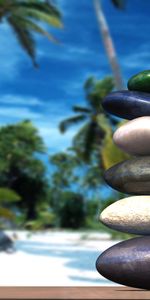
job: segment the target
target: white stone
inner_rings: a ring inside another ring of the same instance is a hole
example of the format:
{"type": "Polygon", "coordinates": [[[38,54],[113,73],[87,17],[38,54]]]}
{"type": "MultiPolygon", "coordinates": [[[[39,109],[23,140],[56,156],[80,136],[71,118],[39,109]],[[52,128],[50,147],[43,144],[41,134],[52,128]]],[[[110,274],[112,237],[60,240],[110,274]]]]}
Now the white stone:
{"type": "Polygon", "coordinates": [[[150,117],[145,116],[143,117],[137,118],[128,122],[116,130],[113,136],[114,143],[120,148],[124,151],[130,154],[137,155],[150,155],[150,117]]]}
{"type": "Polygon", "coordinates": [[[123,232],[132,233],[142,235],[150,235],[150,196],[134,196],[126,198],[125,198],[115,202],[109,206],[105,209],[103,211],[100,216],[100,221],[107,226],[115,230],[117,230],[123,232]]]}

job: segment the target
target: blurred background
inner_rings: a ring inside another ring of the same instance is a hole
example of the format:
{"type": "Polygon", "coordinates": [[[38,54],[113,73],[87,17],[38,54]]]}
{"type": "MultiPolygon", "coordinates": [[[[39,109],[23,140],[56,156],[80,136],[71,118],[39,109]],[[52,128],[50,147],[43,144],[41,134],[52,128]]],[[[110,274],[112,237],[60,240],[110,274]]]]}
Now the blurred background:
{"type": "Polygon", "coordinates": [[[149,28],[150,2],[138,0],[127,1],[119,0],[84,0],[80,1],[72,0],[43,1],[39,0],[0,0],[0,7],[0,164],[0,262],[1,268],[0,285],[30,286],[109,285],[113,284],[98,274],[95,268],[95,262],[100,253],[116,242],[130,237],[129,235],[110,230],[99,222],[99,216],[101,211],[110,204],[126,196],[106,186],[103,177],[103,172],[116,163],[128,158],[127,154],[123,153],[112,143],[112,134],[123,120],[107,114],[102,108],[101,103],[104,97],[113,90],[126,89],[126,83],[131,76],[145,69],[150,69],[150,51],[149,28]]]}

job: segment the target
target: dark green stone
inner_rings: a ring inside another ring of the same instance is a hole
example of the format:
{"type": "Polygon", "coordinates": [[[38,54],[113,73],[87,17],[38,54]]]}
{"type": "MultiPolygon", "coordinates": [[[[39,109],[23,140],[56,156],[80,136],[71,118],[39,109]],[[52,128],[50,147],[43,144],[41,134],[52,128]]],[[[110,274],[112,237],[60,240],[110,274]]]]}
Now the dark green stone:
{"type": "Polygon", "coordinates": [[[142,157],[138,157],[128,160],[124,161],[113,166],[107,170],[104,174],[104,178],[108,185],[117,190],[124,193],[136,195],[150,195],[150,156],[146,156],[142,157]]]}
{"type": "Polygon", "coordinates": [[[148,92],[149,94],[150,90],[150,70],[146,70],[144,71],[139,73],[131,77],[128,82],[127,86],[129,90],[135,91],[148,92]]]}

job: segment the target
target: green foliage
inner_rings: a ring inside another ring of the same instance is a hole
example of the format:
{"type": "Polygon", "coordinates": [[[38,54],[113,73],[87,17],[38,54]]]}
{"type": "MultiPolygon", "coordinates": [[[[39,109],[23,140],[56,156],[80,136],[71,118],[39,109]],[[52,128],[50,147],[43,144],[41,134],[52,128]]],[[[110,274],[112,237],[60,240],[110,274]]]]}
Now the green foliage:
{"type": "MultiPolygon", "coordinates": [[[[89,165],[83,177],[81,183],[81,185],[83,188],[87,188],[89,190],[94,190],[96,191],[98,187],[99,190],[99,188],[102,183],[102,170],[98,164],[91,164],[93,165],[89,165]]],[[[93,199],[92,201],[94,201],[93,199]]]]}
{"type": "Polygon", "coordinates": [[[99,230],[101,226],[100,227],[100,223],[98,219],[99,214],[100,210],[100,201],[92,198],[93,199],[88,200],[86,203],[86,214],[85,227],[91,229],[99,230]]]}
{"type": "MultiPolygon", "coordinates": [[[[102,173],[102,171],[123,160],[129,158],[129,156],[116,147],[112,139],[114,129],[118,126],[118,120],[114,118],[110,115],[105,113],[101,105],[102,99],[114,89],[114,83],[112,78],[107,77],[102,80],[96,80],[91,76],[85,83],[84,88],[87,107],[73,106],[73,111],[78,115],[61,122],[60,127],[61,131],[64,132],[68,129],[70,125],[80,122],[84,122],[72,141],[72,148],[70,149],[78,159],[75,160],[77,164],[72,167],[69,174],[70,167],[64,164],[64,161],[59,162],[59,167],[57,170],[57,181],[59,179],[59,183],[63,179],[62,185],[59,186],[62,188],[67,188],[70,192],[71,188],[71,181],[77,184],[81,195],[87,195],[88,200],[84,206],[86,212],[86,216],[84,225],[88,228],[99,229],[109,232],[114,238],[115,233],[106,227],[98,221],[98,214],[103,209],[118,199],[119,194],[114,197],[103,200],[100,197],[100,188],[104,183],[102,173]],[[77,181],[72,181],[72,176],[77,165],[81,167],[81,173],[79,170],[77,181]],[[96,200],[92,196],[90,201],[89,199],[89,193],[91,196],[92,192],[96,200]],[[67,176],[63,177],[65,173],[67,176]],[[82,174],[80,177],[79,173],[82,174]]],[[[68,206],[64,206],[66,215],[68,211],[68,206]]],[[[61,206],[61,202],[58,201],[58,195],[56,196],[57,202],[61,206]]],[[[62,195],[60,191],[60,197],[62,202],[62,195]]],[[[56,182],[53,181],[55,186],[56,186],[56,182]]]]}
{"type": "Polygon", "coordinates": [[[21,200],[21,197],[14,191],[8,188],[2,188],[1,186],[0,191],[0,228],[4,228],[3,227],[6,223],[7,220],[17,223],[15,221],[15,214],[12,210],[13,205],[12,204],[21,200]]]}
{"type": "Polygon", "coordinates": [[[0,188],[0,203],[2,204],[16,202],[21,200],[21,197],[14,191],[10,189],[6,188],[0,188]]]}
{"type": "MultiPolygon", "coordinates": [[[[95,160],[92,164],[86,165],[80,159],[75,152],[70,153],[59,153],[50,157],[50,160],[53,165],[54,169],[51,178],[51,191],[50,202],[51,206],[57,217],[56,225],[62,226],[62,224],[59,219],[61,214],[60,212],[62,209],[62,202],[65,196],[72,191],[74,191],[73,195],[81,195],[86,200],[84,204],[84,208],[86,216],[86,220],[84,226],[89,228],[91,223],[92,228],[96,226],[97,218],[97,209],[100,205],[100,200],[94,200],[97,193],[99,199],[99,187],[103,184],[102,177],[102,171],[100,167],[95,160]],[[89,199],[89,191],[90,193],[90,197],[92,197],[92,200],[89,199]]],[[[70,204],[74,207],[72,202],[66,203],[68,204],[63,205],[63,214],[68,212],[71,208],[67,206],[70,204]]],[[[74,214],[76,213],[74,210],[74,214]]]]}
{"type": "Polygon", "coordinates": [[[103,125],[100,121],[101,114],[103,114],[103,112],[101,104],[103,99],[108,93],[112,91],[114,87],[114,83],[112,77],[107,77],[102,80],[97,80],[93,77],[89,77],[84,84],[85,98],[87,102],[87,107],[73,106],[73,111],[80,114],[77,115],[62,121],[59,125],[59,129],[63,134],[71,125],[75,125],[80,122],[85,122],[79,131],[78,131],[73,140],[73,147],[76,152],[80,158],[86,162],[89,162],[93,153],[101,144],[105,135],[105,129],[103,125]]]}
{"type": "Polygon", "coordinates": [[[57,167],[62,168],[63,171],[65,171],[67,167],[67,171],[73,170],[71,169],[75,167],[76,167],[76,166],[78,162],[77,157],[69,154],[70,153],[63,152],[59,152],[61,153],[57,153],[50,157],[50,162],[57,167]]]}
{"type": "Polygon", "coordinates": [[[45,211],[41,211],[43,212],[40,212],[37,216],[36,220],[29,221],[25,223],[25,228],[29,230],[38,231],[36,230],[41,230],[52,227],[55,225],[56,217],[56,215],[54,213],[45,211]]]}
{"type": "Polygon", "coordinates": [[[77,229],[85,225],[85,217],[86,215],[84,201],[83,197],[79,194],[78,194],[71,192],[63,192],[61,196],[61,206],[59,210],[59,216],[60,220],[59,221],[60,226],[64,228],[68,228],[77,229]]]}
{"type": "Polygon", "coordinates": [[[21,209],[26,210],[28,220],[36,217],[36,206],[38,202],[46,196],[47,182],[45,175],[45,167],[42,161],[36,157],[37,155],[45,153],[45,147],[41,137],[39,135],[37,130],[30,121],[24,121],[17,124],[5,126],[0,128],[0,186],[13,189],[15,192],[21,196],[21,201],[16,205],[21,209]]]}
{"type": "Polygon", "coordinates": [[[15,215],[14,215],[12,211],[4,207],[0,207],[0,218],[1,220],[0,220],[2,224],[2,218],[4,220],[14,220],[15,215]]]}
{"type": "MultiPolygon", "coordinates": [[[[24,171],[31,163],[31,159],[33,155],[33,154],[40,153],[44,153],[46,149],[45,148],[42,140],[38,133],[37,129],[34,127],[30,121],[24,121],[14,125],[10,125],[3,127],[0,128],[0,171],[4,171],[7,172],[13,164],[17,168],[24,168],[24,171]]],[[[32,163],[37,161],[35,157],[34,161],[32,158],[32,163]]]]}
{"type": "Polygon", "coordinates": [[[91,112],[99,113],[103,112],[102,111],[101,103],[104,97],[111,92],[114,88],[114,82],[112,77],[105,77],[104,79],[100,80],[96,80],[95,77],[89,77],[86,81],[84,85],[85,96],[87,101],[90,106],[92,110],[91,112]]]}
{"type": "Polygon", "coordinates": [[[49,2],[51,1],[33,0],[21,0],[23,1],[17,0],[0,0],[0,21],[6,20],[11,27],[14,31],[17,37],[20,44],[26,52],[32,59],[34,65],[37,66],[35,59],[36,54],[34,33],[42,34],[52,41],[56,41],[52,34],[51,34],[39,25],[44,22],[49,25],[60,28],[62,27],[61,18],[60,14],[56,7],[49,2]]]}
{"type": "Polygon", "coordinates": [[[18,229],[19,228],[21,229],[24,228],[26,221],[27,217],[25,211],[23,210],[19,210],[15,216],[15,223],[18,229]]]}
{"type": "MultiPolygon", "coordinates": [[[[64,192],[69,191],[67,192],[71,191],[73,186],[75,185],[77,189],[79,178],[76,171],[76,167],[77,169],[79,164],[78,159],[74,154],[64,153],[65,152],[60,152],[50,157],[50,163],[52,164],[53,168],[53,172],[51,176],[51,181],[50,200],[50,204],[56,216],[55,223],[56,226],[61,226],[60,217],[60,212],[62,208],[62,202],[65,196],[64,192]]],[[[65,208],[68,209],[64,201],[63,204],[63,215],[64,213],[65,208]]]]}
{"type": "Polygon", "coordinates": [[[67,153],[60,152],[51,156],[50,159],[51,164],[55,167],[55,171],[53,173],[51,180],[51,184],[55,189],[55,190],[59,191],[69,187],[71,184],[76,182],[78,178],[77,177],[74,171],[75,169],[78,165],[78,160],[76,156],[71,154],[67,153]]]}
{"type": "Polygon", "coordinates": [[[99,200],[93,199],[89,200],[88,200],[86,204],[86,210],[88,217],[90,217],[92,219],[96,219],[99,213],[100,205],[100,204],[99,200]]]}
{"type": "MultiPolygon", "coordinates": [[[[59,128],[61,133],[65,133],[69,127],[69,126],[73,124],[77,124],[81,122],[82,121],[86,120],[87,118],[87,116],[81,114],[79,115],[78,115],[74,117],[69,118],[65,120],[60,123],[59,128]]],[[[83,109],[81,108],[79,109],[83,111],[83,109]]]]}

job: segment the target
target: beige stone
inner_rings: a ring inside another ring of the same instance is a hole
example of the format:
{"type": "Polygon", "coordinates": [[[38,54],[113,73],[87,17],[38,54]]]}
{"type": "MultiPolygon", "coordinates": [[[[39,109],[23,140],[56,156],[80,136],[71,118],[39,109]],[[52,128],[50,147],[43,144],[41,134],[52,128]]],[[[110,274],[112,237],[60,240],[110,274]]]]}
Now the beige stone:
{"type": "Polygon", "coordinates": [[[107,226],[113,229],[118,231],[142,235],[150,235],[150,196],[133,196],[131,197],[125,198],[115,202],[102,211],[101,215],[100,216],[100,221],[107,226]]]}
{"type": "Polygon", "coordinates": [[[128,122],[116,130],[113,136],[114,143],[120,148],[124,151],[130,154],[135,155],[150,155],[150,117],[145,116],[143,117],[137,118],[128,122]]]}

